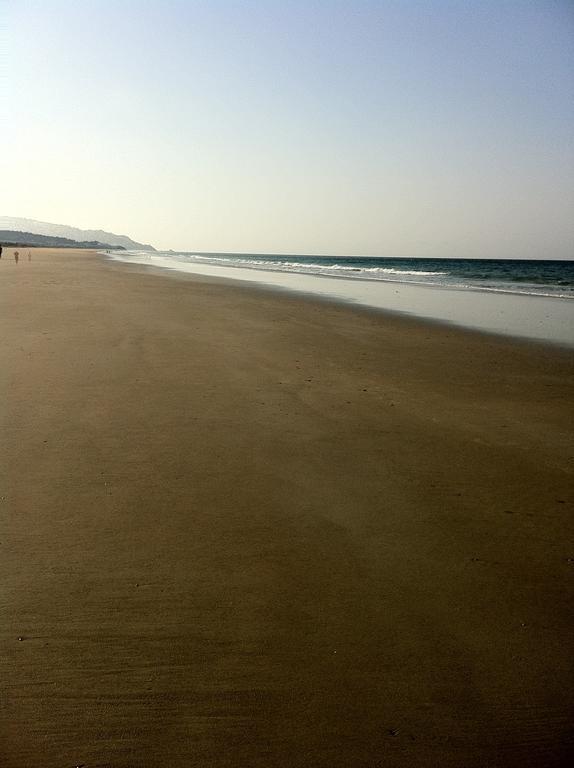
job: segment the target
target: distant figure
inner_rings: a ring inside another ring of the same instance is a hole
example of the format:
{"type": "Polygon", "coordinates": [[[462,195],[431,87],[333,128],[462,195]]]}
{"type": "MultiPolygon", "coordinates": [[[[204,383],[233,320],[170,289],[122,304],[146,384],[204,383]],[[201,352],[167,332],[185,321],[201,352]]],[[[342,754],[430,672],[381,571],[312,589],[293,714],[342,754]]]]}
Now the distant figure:
{"type": "Polygon", "coordinates": [[[16,264],[18,264],[19,258],[19,253],[18,251],[14,251],[14,257],[16,264]]]}
{"type": "Polygon", "coordinates": [[[30,262],[32,259],[32,255],[30,249],[28,252],[28,261],[30,262]]]}
{"type": "Polygon", "coordinates": [[[2,256],[2,247],[0,243],[0,260],[2,256]]]}

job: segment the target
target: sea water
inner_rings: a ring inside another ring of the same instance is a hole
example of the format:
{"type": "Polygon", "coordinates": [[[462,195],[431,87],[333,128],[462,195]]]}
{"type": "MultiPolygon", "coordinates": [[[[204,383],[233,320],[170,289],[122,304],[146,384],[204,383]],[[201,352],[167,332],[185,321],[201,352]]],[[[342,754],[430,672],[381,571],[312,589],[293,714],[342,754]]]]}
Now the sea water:
{"type": "Polygon", "coordinates": [[[247,281],[403,313],[470,327],[475,329],[574,346],[574,261],[397,258],[166,252],[115,252],[112,258],[208,276],[247,281]]]}

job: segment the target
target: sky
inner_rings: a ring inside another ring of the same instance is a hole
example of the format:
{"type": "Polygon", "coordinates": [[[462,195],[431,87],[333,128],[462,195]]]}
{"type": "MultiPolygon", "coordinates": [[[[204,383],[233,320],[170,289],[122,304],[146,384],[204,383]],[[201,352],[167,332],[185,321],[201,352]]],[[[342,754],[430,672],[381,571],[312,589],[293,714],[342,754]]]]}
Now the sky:
{"type": "Polygon", "coordinates": [[[85,228],[102,228],[163,249],[231,252],[366,255],[401,257],[574,258],[574,3],[569,0],[245,0],[0,0],[1,148],[0,215],[20,216],[85,228]]]}

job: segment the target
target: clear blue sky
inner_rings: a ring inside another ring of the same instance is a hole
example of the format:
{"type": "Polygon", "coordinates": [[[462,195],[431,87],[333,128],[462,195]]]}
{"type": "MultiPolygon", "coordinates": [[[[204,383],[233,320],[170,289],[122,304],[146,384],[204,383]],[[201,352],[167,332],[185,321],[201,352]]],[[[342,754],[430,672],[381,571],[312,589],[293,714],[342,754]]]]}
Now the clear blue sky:
{"type": "Polygon", "coordinates": [[[234,2],[214,0],[2,0],[2,146],[6,149],[0,197],[0,213],[117,232],[166,248],[197,250],[361,254],[365,255],[572,258],[574,246],[574,3],[567,0],[427,0],[234,2]]]}

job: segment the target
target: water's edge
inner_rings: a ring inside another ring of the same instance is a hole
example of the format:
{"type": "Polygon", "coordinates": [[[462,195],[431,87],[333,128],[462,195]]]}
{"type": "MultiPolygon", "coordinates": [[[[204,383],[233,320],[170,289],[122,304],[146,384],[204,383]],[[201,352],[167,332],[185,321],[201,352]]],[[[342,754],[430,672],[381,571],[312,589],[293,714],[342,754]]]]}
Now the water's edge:
{"type": "Polygon", "coordinates": [[[497,291],[486,291],[474,286],[465,288],[442,285],[423,284],[393,280],[357,278],[285,271],[277,271],[175,259],[169,255],[131,252],[115,252],[104,256],[113,260],[167,270],[271,287],[332,300],[468,328],[475,330],[569,347],[574,347],[574,301],[561,297],[497,291]]]}

